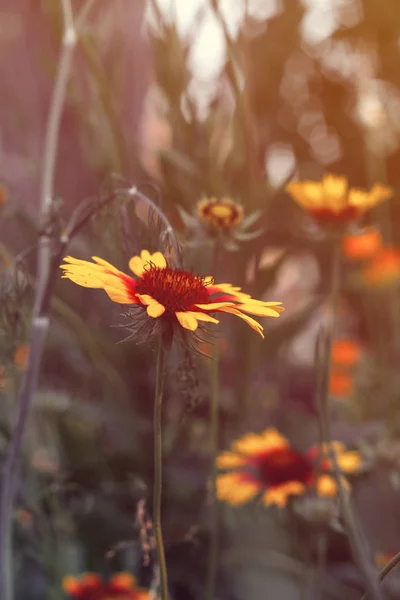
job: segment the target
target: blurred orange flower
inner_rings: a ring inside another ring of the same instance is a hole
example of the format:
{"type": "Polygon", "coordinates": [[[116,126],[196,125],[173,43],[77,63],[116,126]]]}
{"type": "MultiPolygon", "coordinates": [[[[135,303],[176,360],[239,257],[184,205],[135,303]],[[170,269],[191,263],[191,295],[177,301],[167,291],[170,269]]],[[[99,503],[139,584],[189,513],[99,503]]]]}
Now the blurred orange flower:
{"type": "Polygon", "coordinates": [[[375,556],[375,562],[378,567],[382,569],[384,567],[393,559],[396,554],[396,552],[391,552],[387,553],[377,553],[375,556]]]}
{"type": "Polygon", "coordinates": [[[380,232],[372,228],[364,231],[362,233],[354,235],[348,235],[343,238],[342,247],[343,254],[347,259],[355,261],[364,260],[371,258],[383,247],[383,241],[380,232]]]}
{"type": "Polygon", "coordinates": [[[321,181],[293,181],[286,185],[286,190],[293,199],[312,215],[317,221],[335,224],[345,224],[358,219],[364,213],[378,204],[392,196],[392,190],[388,187],[381,184],[375,184],[369,192],[358,188],[349,188],[346,177],[330,174],[326,174],[321,181]]]}
{"type": "Polygon", "coordinates": [[[62,584],[64,592],[72,598],[80,600],[149,600],[150,596],[150,591],[136,587],[136,580],[130,573],[119,573],[113,576],[108,582],[104,582],[97,574],[87,573],[80,577],[68,576],[64,577],[62,584]]]}
{"type": "Polygon", "coordinates": [[[341,339],[333,342],[332,347],[331,359],[334,364],[348,367],[352,367],[356,365],[360,359],[362,352],[361,346],[356,340],[352,339],[341,339]]]}
{"type": "Polygon", "coordinates": [[[30,349],[30,345],[27,343],[19,345],[14,352],[14,364],[19,367],[22,372],[26,369],[29,356],[30,349]]]}
{"type": "Polygon", "coordinates": [[[378,288],[387,286],[400,281],[400,250],[391,247],[387,247],[383,249],[369,261],[362,271],[362,278],[364,283],[369,286],[378,288]]]}
{"type": "Polygon", "coordinates": [[[349,396],[352,392],[354,388],[354,378],[352,373],[347,370],[337,368],[333,368],[330,375],[329,386],[329,392],[332,396],[339,397],[344,397],[349,396]]]}
{"type": "Polygon", "coordinates": [[[132,318],[141,319],[140,323],[135,322],[136,326],[149,324],[151,328],[149,335],[154,332],[153,327],[156,319],[160,319],[160,324],[169,330],[180,325],[184,330],[195,331],[202,322],[219,324],[219,321],[209,313],[222,312],[232,314],[243,320],[263,338],[263,327],[254,319],[247,315],[278,317],[283,310],[280,302],[266,302],[254,299],[230,284],[215,284],[212,277],[197,276],[190,272],[169,266],[166,259],[161,252],[152,253],[142,249],[140,256],[131,257],[129,266],[136,279],[122,272],[101,258],[93,257],[93,263],[67,256],[61,267],[64,277],[83,287],[103,289],[113,301],[122,304],[133,305],[132,318]]]}
{"type": "MultiPolygon", "coordinates": [[[[228,472],[219,475],[217,479],[217,496],[219,500],[225,501],[232,505],[243,505],[261,494],[263,503],[267,506],[274,505],[281,507],[286,506],[290,497],[305,494],[309,489],[313,490],[320,496],[336,496],[337,488],[334,478],[330,475],[331,467],[329,460],[320,457],[318,449],[314,446],[309,452],[301,453],[291,448],[287,440],[276,429],[268,429],[260,434],[250,433],[233,443],[231,451],[223,452],[217,459],[218,468],[228,472]],[[320,461],[318,475],[316,471],[315,460],[320,461]]],[[[338,455],[339,468],[342,460],[346,461],[345,457],[346,453],[342,444],[335,442],[339,448],[338,455]]]]}

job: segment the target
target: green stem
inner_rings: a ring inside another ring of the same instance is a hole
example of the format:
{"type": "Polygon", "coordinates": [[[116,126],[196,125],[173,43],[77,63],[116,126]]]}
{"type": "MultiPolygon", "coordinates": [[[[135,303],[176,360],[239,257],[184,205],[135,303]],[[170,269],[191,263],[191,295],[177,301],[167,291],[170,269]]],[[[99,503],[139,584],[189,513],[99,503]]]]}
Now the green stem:
{"type": "Polygon", "coordinates": [[[373,566],[370,562],[365,540],[358,522],[354,513],[349,494],[343,483],[342,475],[339,468],[335,449],[332,443],[331,425],[329,399],[329,385],[331,370],[331,361],[332,347],[336,323],[340,284],[341,240],[339,236],[334,242],[331,290],[331,310],[325,348],[325,373],[322,379],[321,394],[319,401],[320,423],[322,436],[327,445],[329,457],[332,463],[340,501],[341,510],[346,531],[355,561],[363,576],[368,596],[371,600],[382,600],[382,594],[374,574],[373,566]]]}
{"type": "Polygon", "coordinates": [[[211,510],[210,537],[210,544],[206,591],[205,600],[214,600],[218,567],[219,539],[219,507],[216,484],[218,473],[217,464],[217,460],[219,449],[219,360],[218,339],[213,348],[213,355],[211,365],[211,387],[210,410],[210,444],[211,466],[211,473],[209,499],[211,510]]]}
{"type": "Polygon", "coordinates": [[[164,381],[165,355],[165,351],[163,345],[162,337],[160,337],[157,354],[156,383],[154,406],[154,485],[153,512],[154,528],[160,576],[161,600],[168,600],[168,585],[167,574],[161,524],[162,473],[162,405],[164,381]]]}

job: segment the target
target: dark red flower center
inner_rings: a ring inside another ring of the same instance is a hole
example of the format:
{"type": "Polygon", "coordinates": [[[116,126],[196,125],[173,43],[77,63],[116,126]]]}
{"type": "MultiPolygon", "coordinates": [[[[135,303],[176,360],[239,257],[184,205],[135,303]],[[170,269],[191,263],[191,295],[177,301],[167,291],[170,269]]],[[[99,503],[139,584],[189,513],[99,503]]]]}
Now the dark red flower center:
{"type": "Polygon", "coordinates": [[[310,460],[305,456],[289,448],[280,448],[278,449],[269,451],[257,457],[256,465],[259,472],[260,479],[267,487],[271,487],[281,485],[291,481],[296,481],[307,484],[313,476],[313,466],[310,460]]]}
{"type": "Polygon", "coordinates": [[[149,295],[155,299],[164,306],[169,313],[182,312],[190,310],[196,310],[195,304],[206,304],[210,302],[209,293],[202,277],[192,274],[181,269],[174,269],[170,267],[162,268],[153,266],[149,266],[136,283],[135,288],[136,293],[149,295]]]}
{"type": "Polygon", "coordinates": [[[315,219],[322,222],[333,225],[341,225],[354,220],[358,218],[360,213],[356,206],[345,206],[340,212],[336,212],[327,208],[322,208],[318,209],[310,210],[310,212],[315,219]]]}

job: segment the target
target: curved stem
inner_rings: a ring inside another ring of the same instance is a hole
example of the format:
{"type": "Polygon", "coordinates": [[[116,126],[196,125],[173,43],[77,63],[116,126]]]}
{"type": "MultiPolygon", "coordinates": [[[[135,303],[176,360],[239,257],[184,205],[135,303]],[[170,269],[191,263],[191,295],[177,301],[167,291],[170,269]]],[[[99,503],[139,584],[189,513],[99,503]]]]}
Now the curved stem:
{"type": "Polygon", "coordinates": [[[160,337],[157,354],[156,383],[154,406],[154,482],[153,505],[153,512],[154,528],[160,575],[161,599],[168,600],[168,585],[167,574],[161,524],[162,475],[162,405],[164,381],[165,355],[165,351],[163,345],[162,337],[160,337]]]}
{"type": "MultiPolygon", "coordinates": [[[[387,563],[379,573],[378,576],[378,580],[381,582],[400,562],[400,552],[399,552],[387,563]]],[[[366,592],[362,597],[361,600],[367,600],[368,596],[366,592]]]]}

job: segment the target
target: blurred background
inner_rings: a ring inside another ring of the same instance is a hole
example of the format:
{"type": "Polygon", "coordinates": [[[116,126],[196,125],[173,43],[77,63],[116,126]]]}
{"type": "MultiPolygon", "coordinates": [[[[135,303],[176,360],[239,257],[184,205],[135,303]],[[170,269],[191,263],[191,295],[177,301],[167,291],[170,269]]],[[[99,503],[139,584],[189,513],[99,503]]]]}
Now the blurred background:
{"type": "MultiPolygon", "coordinates": [[[[260,340],[242,323],[224,319],[216,337],[220,355],[220,449],[245,433],[276,426],[302,452],[318,442],[314,348],[319,328],[330,317],[329,292],[331,269],[330,240],[285,193],[285,183],[294,178],[319,180],[326,171],[346,176],[353,187],[370,188],[376,181],[393,187],[393,198],[368,216],[358,230],[348,232],[342,247],[342,280],[330,386],[334,437],[362,453],[365,469],[352,484],[354,502],[374,561],[400,550],[400,402],[399,205],[396,194],[399,183],[400,95],[400,13],[397,0],[342,0],[98,0],[93,2],[75,48],[61,126],[55,175],[54,228],[60,232],[75,209],[88,199],[104,197],[134,184],[166,213],[182,245],[185,266],[242,287],[254,297],[283,302],[286,312],[277,320],[265,320],[266,340],[260,340]],[[214,235],[199,225],[196,204],[204,197],[228,197],[242,205],[254,235],[227,235],[217,265],[213,264],[214,235]]],[[[89,571],[107,575],[124,569],[135,574],[143,588],[151,585],[152,565],[144,562],[137,506],[151,508],[153,471],[152,406],[154,390],[154,348],[125,339],[119,308],[101,292],[83,289],[59,279],[52,301],[52,321],[24,450],[14,512],[14,549],[17,599],[26,600],[62,600],[62,577],[89,571]]],[[[0,12],[0,71],[2,77],[0,111],[0,453],[4,459],[22,376],[27,365],[38,228],[37,220],[45,130],[63,30],[62,8],[57,0],[3,0],[0,12]]],[[[359,598],[364,588],[339,521],[319,516],[312,507],[268,509],[255,501],[243,507],[223,506],[217,597],[225,600],[359,598]]],[[[209,540],[209,359],[174,345],[168,359],[164,411],[164,469],[163,524],[172,599],[189,600],[203,596],[209,540]]],[[[134,228],[119,201],[107,203],[72,241],[70,254],[82,258],[99,255],[126,272],[129,258],[148,244],[157,250],[156,232],[134,228]]],[[[389,597],[400,597],[400,581],[394,572],[385,586],[389,597]]],[[[77,0],[72,3],[75,16],[84,4],[77,0]]]]}

